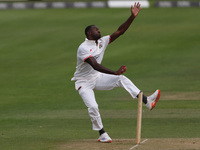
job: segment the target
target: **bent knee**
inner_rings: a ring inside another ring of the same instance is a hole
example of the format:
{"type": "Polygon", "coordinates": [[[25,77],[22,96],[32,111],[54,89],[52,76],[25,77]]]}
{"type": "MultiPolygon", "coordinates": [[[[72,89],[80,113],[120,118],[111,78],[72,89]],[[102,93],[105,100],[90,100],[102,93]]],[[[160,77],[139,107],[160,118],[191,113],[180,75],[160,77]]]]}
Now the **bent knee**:
{"type": "Polygon", "coordinates": [[[88,113],[93,116],[99,116],[99,112],[98,105],[94,105],[88,108],[88,113]]]}
{"type": "Polygon", "coordinates": [[[99,111],[98,106],[99,105],[95,105],[88,107],[88,111],[99,111]]]}
{"type": "Polygon", "coordinates": [[[119,78],[121,80],[128,78],[127,77],[123,75],[120,75],[119,78]]]}
{"type": "Polygon", "coordinates": [[[119,81],[123,81],[127,79],[127,77],[123,75],[119,75],[118,80],[119,81]]]}

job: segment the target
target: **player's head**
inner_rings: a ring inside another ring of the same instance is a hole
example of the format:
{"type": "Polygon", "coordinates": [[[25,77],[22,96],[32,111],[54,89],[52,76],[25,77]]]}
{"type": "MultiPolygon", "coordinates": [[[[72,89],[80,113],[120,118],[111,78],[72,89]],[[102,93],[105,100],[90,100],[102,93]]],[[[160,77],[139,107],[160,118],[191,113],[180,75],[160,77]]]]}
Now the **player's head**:
{"type": "Polygon", "coordinates": [[[86,37],[90,40],[97,40],[101,38],[101,34],[97,26],[93,25],[90,25],[85,28],[85,33],[86,37]]]}

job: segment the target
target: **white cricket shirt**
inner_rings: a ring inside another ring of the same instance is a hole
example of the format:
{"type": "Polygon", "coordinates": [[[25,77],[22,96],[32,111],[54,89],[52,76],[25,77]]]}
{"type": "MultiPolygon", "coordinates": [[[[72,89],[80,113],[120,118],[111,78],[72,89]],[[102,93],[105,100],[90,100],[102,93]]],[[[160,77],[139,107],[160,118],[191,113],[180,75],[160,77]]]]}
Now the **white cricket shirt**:
{"type": "Polygon", "coordinates": [[[105,51],[110,41],[110,37],[109,35],[103,37],[98,40],[98,44],[96,44],[95,40],[90,40],[86,39],[79,47],[77,53],[77,63],[76,70],[74,74],[74,77],[70,80],[74,81],[76,80],[89,79],[98,76],[99,72],[93,69],[91,65],[84,61],[90,57],[94,57],[97,61],[100,65],[101,64],[104,54],[105,51]]]}

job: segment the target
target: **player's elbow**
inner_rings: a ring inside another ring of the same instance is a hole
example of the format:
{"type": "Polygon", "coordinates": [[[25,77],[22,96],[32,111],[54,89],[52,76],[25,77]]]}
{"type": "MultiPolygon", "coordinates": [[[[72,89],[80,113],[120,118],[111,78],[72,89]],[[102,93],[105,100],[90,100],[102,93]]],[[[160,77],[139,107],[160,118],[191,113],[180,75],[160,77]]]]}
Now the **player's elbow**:
{"type": "Polygon", "coordinates": [[[118,30],[117,32],[118,36],[119,36],[123,35],[125,31],[121,30],[118,30]]]}
{"type": "Polygon", "coordinates": [[[121,30],[120,35],[123,35],[125,32],[126,31],[122,31],[121,30]]]}

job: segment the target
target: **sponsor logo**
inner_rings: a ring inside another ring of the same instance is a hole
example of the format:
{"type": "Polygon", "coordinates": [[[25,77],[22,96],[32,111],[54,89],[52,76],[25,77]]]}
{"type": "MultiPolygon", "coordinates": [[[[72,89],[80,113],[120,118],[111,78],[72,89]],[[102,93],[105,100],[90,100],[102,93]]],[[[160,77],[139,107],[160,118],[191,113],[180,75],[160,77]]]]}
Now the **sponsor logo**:
{"type": "Polygon", "coordinates": [[[100,55],[100,54],[93,57],[96,59],[98,59],[100,55]]]}

